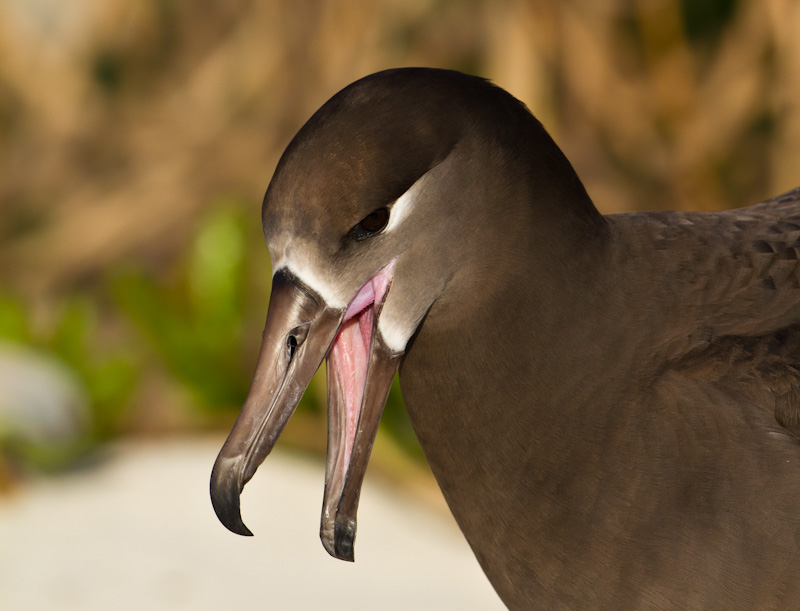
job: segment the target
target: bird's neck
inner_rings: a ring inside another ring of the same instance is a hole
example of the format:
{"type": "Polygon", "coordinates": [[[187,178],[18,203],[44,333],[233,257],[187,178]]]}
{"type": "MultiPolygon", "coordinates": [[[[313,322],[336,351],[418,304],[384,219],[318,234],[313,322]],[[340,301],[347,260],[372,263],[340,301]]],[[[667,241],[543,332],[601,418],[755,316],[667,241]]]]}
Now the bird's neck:
{"type": "Polygon", "coordinates": [[[600,269],[608,259],[601,239],[577,256],[534,261],[526,251],[517,254],[517,264],[470,286],[450,287],[447,299],[435,303],[407,354],[401,370],[401,385],[410,418],[433,472],[455,516],[485,569],[496,560],[481,558],[482,538],[512,539],[520,520],[538,522],[532,515],[541,512],[539,523],[543,529],[556,506],[572,502],[556,496],[580,470],[574,465],[592,461],[602,440],[597,437],[615,404],[615,394],[622,385],[618,377],[626,375],[624,362],[611,373],[606,365],[623,315],[613,303],[610,274],[600,269]],[[538,498],[539,506],[530,507],[529,499],[538,498]],[[532,498],[531,488],[539,488],[532,498]],[[481,284],[488,289],[481,295],[481,284]]]}

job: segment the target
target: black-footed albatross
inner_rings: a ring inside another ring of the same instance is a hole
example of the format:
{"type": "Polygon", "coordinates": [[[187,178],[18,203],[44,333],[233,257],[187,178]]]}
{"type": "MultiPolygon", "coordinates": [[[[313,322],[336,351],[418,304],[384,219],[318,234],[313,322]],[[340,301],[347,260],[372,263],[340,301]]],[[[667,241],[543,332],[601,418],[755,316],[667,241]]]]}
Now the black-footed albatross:
{"type": "Polygon", "coordinates": [[[566,157],[520,101],[483,79],[436,69],[395,69],[365,77],[336,94],[300,129],[280,160],[263,202],[263,227],[275,274],[258,366],[245,405],[213,468],[210,491],[217,516],[234,533],[251,534],[240,518],[239,493],[272,448],[319,364],[327,356],[329,440],[321,535],[324,546],[335,557],[352,561],[360,487],[387,394],[396,369],[412,424],[447,503],[488,578],[506,605],[514,609],[800,609],[800,266],[800,189],[750,208],[716,213],[656,212],[600,215],[566,157]]]}

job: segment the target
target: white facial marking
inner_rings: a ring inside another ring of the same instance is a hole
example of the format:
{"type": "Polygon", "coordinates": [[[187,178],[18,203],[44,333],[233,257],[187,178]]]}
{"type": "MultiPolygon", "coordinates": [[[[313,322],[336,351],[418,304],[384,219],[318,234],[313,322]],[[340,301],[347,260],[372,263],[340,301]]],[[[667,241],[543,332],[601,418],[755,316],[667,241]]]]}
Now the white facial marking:
{"type": "Polygon", "coordinates": [[[407,216],[410,211],[413,207],[415,197],[424,176],[419,179],[402,195],[397,199],[391,207],[390,218],[388,224],[382,233],[387,233],[393,231],[407,216]]]}
{"type": "MultiPolygon", "coordinates": [[[[392,299],[392,291],[390,287],[389,293],[378,320],[377,328],[387,346],[392,350],[399,353],[404,351],[408,342],[415,331],[421,319],[413,320],[408,320],[408,312],[404,312],[396,299],[392,299]]],[[[391,207],[390,219],[383,233],[393,232],[406,218],[413,209],[420,187],[428,174],[424,174],[402,195],[397,199],[391,207]]]]}
{"type": "Polygon", "coordinates": [[[297,278],[306,286],[318,294],[330,308],[345,308],[348,304],[350,296],[343,294],[341,288],[327,278],[325,273],[318,270],[311,264],[308,257],[301,254],[299,257],[293,257],[285,256],[275,263],[273,274],[284,268],[297,278]]]}
{"type": "Polygon", "coordinates": [[[395,319],[385,306],[377,322],[378,331],[381,335],[385,343],[393,352],[398,353],[404,352],[407,345],[416,328],[416,324],[412,325],[395,319]]]}

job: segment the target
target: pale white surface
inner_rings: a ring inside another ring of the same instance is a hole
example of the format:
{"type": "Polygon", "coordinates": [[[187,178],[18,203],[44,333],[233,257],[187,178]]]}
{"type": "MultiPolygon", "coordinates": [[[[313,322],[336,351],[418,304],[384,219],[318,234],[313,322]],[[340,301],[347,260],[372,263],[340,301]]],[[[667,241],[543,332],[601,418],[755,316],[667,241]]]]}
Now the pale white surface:
{"type": "Polygon", "coordinates": [[[10,497],[0,497],[0,609],[17,611],[62,610],[100,610],[311,609],[352,610],[397,609],[504,609],[451,518],[425,509],[389,489],[383,480],[367,478],[361,500],[355,564],[330,559],[317,538],[324,476],[323,460],[303,459],[277,450],[267,460],[243,494],[243,518],[256,537],[245,538],[229,533],[217,521],[210,504],[208,486],[210,470],[223,438],[120,446],[110,461],[92,470],[34,482],[10,497]]]}

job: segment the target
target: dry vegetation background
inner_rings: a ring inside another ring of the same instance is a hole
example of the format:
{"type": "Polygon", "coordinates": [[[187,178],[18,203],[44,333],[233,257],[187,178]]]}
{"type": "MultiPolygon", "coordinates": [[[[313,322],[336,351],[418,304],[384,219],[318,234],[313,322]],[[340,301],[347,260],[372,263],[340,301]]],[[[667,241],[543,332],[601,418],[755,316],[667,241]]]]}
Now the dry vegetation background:
{"type": "MultiPolygon", "coordinates": [[[[338,89],[367,73],[394,66],[423,65],[457,69],[487,77],[525,101],[568,154],[601,211],[678,208],[711,210],[753,203],[800,185],[800,3],[790,0],[575,0],[544,2],[504,0],[352,0],[344,3],[303,0],[139,0],[0,0],[0,347],[44,359],[73,381],[72,402],[86,403],[73,434],[27,435],[3,413],[0,395],[0,454],[9,462],[60,465],[115,436],[229,425],[248,387],[266,311],[270,271],[259,228],[259,202],[282,149],[308,116],[338,89]]],[[[316,382],[300,415],[314,447],[324,442],[323,389],[316,382]]],[[[412,443],[400,407],[389,407],[387,427],[399,445],[412,443]]]]}

